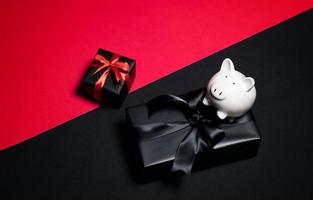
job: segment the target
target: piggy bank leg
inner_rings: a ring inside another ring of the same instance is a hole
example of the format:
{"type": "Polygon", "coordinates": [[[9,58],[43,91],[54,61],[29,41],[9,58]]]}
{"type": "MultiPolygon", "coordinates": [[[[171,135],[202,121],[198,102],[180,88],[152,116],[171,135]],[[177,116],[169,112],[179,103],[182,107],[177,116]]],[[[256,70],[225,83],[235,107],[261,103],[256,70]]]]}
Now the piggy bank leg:
{"type": "Polygon", "coordinates": [[[224,120],[227,116],[227,114],[226,113],[221,111],[217,111],[217,115],[220,119],[224,120]]]}
{"type": "Polygon", "coordinates": [[[202,103],[207,106],[211,105],[210,104],[206,97],[204,97],[202,103]]]}

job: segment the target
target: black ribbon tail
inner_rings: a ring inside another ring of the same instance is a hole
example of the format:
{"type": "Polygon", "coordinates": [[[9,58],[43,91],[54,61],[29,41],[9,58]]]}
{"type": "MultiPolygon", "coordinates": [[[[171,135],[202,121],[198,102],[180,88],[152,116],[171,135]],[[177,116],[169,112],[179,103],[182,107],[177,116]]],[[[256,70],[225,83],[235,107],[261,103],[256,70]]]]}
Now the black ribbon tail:
{"type": "Polygon", "coordinates": [[[186,136],[181,142],[178,147],[176,153],[174,162],[172,168],[171,172],[181,171],[185,173],[186,174],[190,174],[192,170],[193,164],[196,154],[198,151],[198,139],[199,135],[196,133],[198,133],[198,129],[194,127],[186,136]]]}

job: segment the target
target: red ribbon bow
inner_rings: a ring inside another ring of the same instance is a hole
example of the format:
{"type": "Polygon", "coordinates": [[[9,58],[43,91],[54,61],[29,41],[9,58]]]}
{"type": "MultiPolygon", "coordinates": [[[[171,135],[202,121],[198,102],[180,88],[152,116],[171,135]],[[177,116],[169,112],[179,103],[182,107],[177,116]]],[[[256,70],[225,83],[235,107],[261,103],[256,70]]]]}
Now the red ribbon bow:
{"type": "Polygon", "coordinates": [[[95,99],[100,100],[101,100],[101,91],[107,79],[107,78],[111,71],[113,71],[115,77],[118,82],[122,81],[122,80],[126,81],[127,84],[130,85],[129,69],[129,65],[127,62],[123,62],[119,61],[120,57],[119,55],[113,54],[111,60],[107,60],[104,56],[97,54],[94,59],[97,69],[93,74],[94,75],[95,75],[100,71],[104,69],[106,69],[105,70],[95,84],[95,90],[94,95],[95,99]]]}

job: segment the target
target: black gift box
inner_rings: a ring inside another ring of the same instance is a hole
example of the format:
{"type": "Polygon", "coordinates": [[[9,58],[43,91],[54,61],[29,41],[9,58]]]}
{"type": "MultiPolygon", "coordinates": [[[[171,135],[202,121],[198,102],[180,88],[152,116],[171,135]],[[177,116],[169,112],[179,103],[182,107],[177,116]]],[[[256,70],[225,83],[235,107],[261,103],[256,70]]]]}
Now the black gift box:
{"type": "MultiPolygon", "coordinates": [[[[103,74],[106,69],[101,69],[99,72],[95,73],[99,66],[95,65],[95,59],[92,64],[89,68],[83,79],[82,83],[82,87],[85,92],[90,97],[103,103],[108,103],[115,106],[120,106],[123,102],[127,95],[130,88],[131,84],[135,77],[135,67],[136,63],[135,60],[123,56],[119,56],[118,62],[124,62],[128,63],[129,69],[128,76],[129,74],[129,82],[122,80],[118,81],[112,69],[111,71],[110,71],[103,86],[101,90],[100,99],[95,99],[95,87],[96,83],[103,74]]],[[[112,61],[113,57],[117,55],[117,54],[111,52],[103,49],[99,49],[96,55],[103,56],[107,61],[112,61]]]]}
{"type": "MultiPolygon", "coordinates": [[[[178,109],[171,105],[163,107],[152,114],[148,104],[131,107],[126,110],[126,117],[128,124],[132,129],[133,136],[136,138],[137,145],[140,156],[142,170],[144,179],[148,179],[158,177],[170,173],[172,169],[177,149],[181,142],[192,129],[192,125],[183,125],[175,122],[188,121],[188,118],[181,109],[178,109]],[[148,124],[170,124],[174,121],[174,126],[163,129],[153,129],[146,128],[145,132],[137,127],[144,127],[148,124]]],[[[180,96],[187,101],[197,102],[197,110],[208,119],[218,122],[219,126],[224,132],[223,136],[212,148],[196,153],[195,159],[193,163],[192,171],[194,171],[212,166],[230,162],[255,156],[261,139],[255,120],[251,111],[250,111],[243,116],[232,121],[224,120],[219,120],[216,115],[216,111],[212,107],[206,106],[201,102],[205,94],[205,89],[199,89],[180,96]]]]}

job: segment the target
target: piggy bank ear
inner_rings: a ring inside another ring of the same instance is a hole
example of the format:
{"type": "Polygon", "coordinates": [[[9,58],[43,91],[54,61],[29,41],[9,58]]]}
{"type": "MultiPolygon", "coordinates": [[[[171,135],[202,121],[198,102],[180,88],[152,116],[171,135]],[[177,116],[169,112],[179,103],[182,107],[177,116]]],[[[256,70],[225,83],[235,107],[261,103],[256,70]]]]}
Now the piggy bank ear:
{"type": "Polygon", "coordinates": [[[227,58],[222,62],[222,64],[220,70],[221,71],[230,72],[235,70],[234,65],[231,59],[227,58]]]}
{"type": "Polygon", "coordinates": [[[243,84],[247,92],[248,91],[249,91],[254,87],[255,83],[254,79],[250,77],[244,77],[243,80],[243,84]]]}

